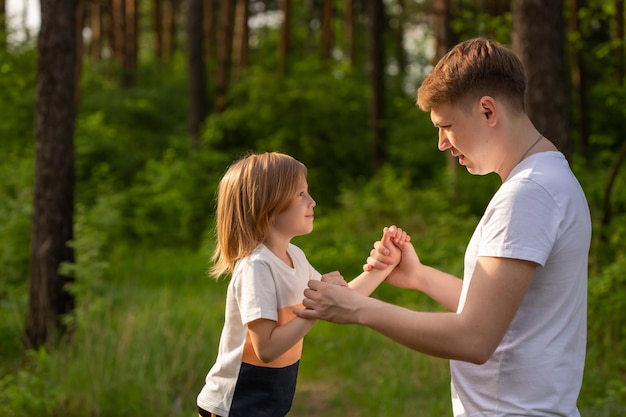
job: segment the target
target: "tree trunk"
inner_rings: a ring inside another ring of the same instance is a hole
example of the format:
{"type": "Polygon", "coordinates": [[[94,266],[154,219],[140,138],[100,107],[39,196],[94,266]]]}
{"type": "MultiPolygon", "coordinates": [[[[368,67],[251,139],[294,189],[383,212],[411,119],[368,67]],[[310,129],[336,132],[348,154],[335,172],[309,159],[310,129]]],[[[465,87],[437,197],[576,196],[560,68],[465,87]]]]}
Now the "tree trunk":
{"type": "Polygon", "coordinates": [[[75,27],[76,35],[76,55],[74,77],[75,75],[74,103],[77,109],[80,99],[81,90],[80,85],[81,85],[80,81],[82,77],[82,65],[84,48],[82,38],[82,33],[87,16],[87,0],[77,0],[78,4],[76,10],[77,15],[75,27]]]}
{"type": "Polygon", "coordinates": [[[123,32],[124,46],[122,60],[121,87],[128,88],[134,84],[136,80],[137,70],[138,40],[138,33],[137,29],[138,17],[138,0],[125,0],[124,9],[124,34],[123,32]]]}
{"type": "Polygon", "coordinates": [[[282,74],[286,74],[288,70],[288,61],[290,49],[290,37],[291,15],[291,0],[280,0],[280,9],[283,16],[283,20],[281,25],[279,45],[279,72],[282,74]]]}
{"type": "Polygon", "coordinates": [[[333,41],[333,16],[334,12],[333,7],[333,0],[324,0],[322,13],[321,32],[321,59],[323,63],[330,61],[332,53],[333,41]]]}
{"type": "Polygon", "coordinates": [[[97,61],[101,60],[102,44],[102,6],[100,0],[92,0],[89,5],[89,23],[91,31],[91,37],[89,45],[89,55],[92,60],[97,61]]]}
{"type": "Polygon", "coordinates": [[[404,46],[404,30],[407,18],[406,4],[405,0],[398,0],[397,4],[399,11],[397,18],[397,24],[393,31],[394,45],[396,60],[398,71],[396,79],[397,79],[397,88],[399,91],[403,88],[407,64],[407,59],[406,50],[404,46]]]}
{"type": "Polygon", "coordinates": [[[112,56],[116,59],[120,61],[123,59],[124,53],[124,46],[125,22],[124,20],[125,0],[111,0],[111,42],[112,56]]]}
{"type": "Polygon", "coordinates": [[[513,30],[513,48],[524,63],[528,80],[528,86],[526,98],[526,106],[529,116],[537,128],[549,139],[569,158],[570,154],[570,143],[568,137],[569,120],[568,107],[568,88],[564,49],[565,41],[565,30],[563,10],[563,0],[553,0],[548,2],[537,0],[512,0],[513,30]]]}
{"type": "Polygon", "coordinates": [[[207,94],[203,48],[203,36],[204,0],[188,0],[187,19],[187,44],[188,66],[189,75],[188,78],[188,100],[189,104],[188,115],[188,127],[192,142],[192,148],[198,149],[200,145],[200,141],[201,127],[207,113],[207,94]]]}
{"type": "Polygon", "coordinates": [[[163,13],[162,17],[163,51],[163,55],[167,60],[171,59],[177,48],[176,41],[176,34],[177,30],[176,17],[178,10],[179,0],[168,0],[162,5],[166,6],[162,8],[163,13]]]}
{"type": "Polygon", "coordinates": [[[204,52],[206,59],[211,63],[217,61],[216,44],[217,46],[216,25],[216,12],[217,0],[204,0],[204,19],[203,26],[205,43],[204,52]]]}
{"type": "Polygon", "coordinates": [[[67,290],[66,286],[73,278],[59,274],[59,268],[62,262],[73,262],[75,252],[67,245],[73,238],[74,176],[74,153],[73,140],[76,110],[74,102],[77,41],[76,30],[78,0],[42,0],[41,5],[41,25],[38,40],[38,59],[36,93],[35,135],[35,160],[34,209],[31,236],[29,301],[25,331],[25,341],[30,347],[37,348],[65,330],[61,317],[74,309],[74,298],[67,290]]]}
{"type": "MultiPolygon", "coordinates": [[[[434,0],[433,5],[433,11],[434,19],[433,23],[436,43],[435,48],[435,63],[439,61],[457,42],[457,40],[452,29],[452,23],[451,0],[434,0]]],[[[458,185],[458,173],[459,169],[457,161],[449,152],[445,152],[446,170],[448,177],[448,184],[454,199],[459,195],[458,185]]]]}
{"type": "MultiPolygon", "coordinates": [[[[619,89],[625,85],[624,73],[626,64],[625,59],[625,53],[624,14],[624,0],[615,0],[616,15],[615,18],[616,40],[613,52],[616,62],[615,66],[616,88],[619,89]]],[[[613,213],[612,202],[614,190],[619,178],[619,173],[626,160],[626,141],[623,141],[619,151],[617,153],[617,157],[611,169],[607,184],[604,192],[603,205],[603,210],[601,219],[601,223],[606,231],[613,219],[613,213]]],[[[618,137],[624,138],[624,127],[620,124],[620,130],[622,134],[618,134],[618,137]]],[[[602,239],[607,239],[604,235],[602,239]]]]}
{"type": "Polygon", "coordinates": [[[232,51],[232,45],[234,30],[234,20],[235,0],[222,0],[220,3],[220,16],[218,26],[218,62],[216,74],[215,103],[215,111],[220,113],[226,108],[226,97],[230,79],[232,51]]]}
{"type": "Polygon", "coordinates": [[[618,86],[625,86],[625,70],[626,62],[625,55],[626,41],[624,19],[624,0],[615,0],[616,15],[615,16],[616,40],[614,50],[616,65],[615,74],[618,86]]]}
{"type": "Polygon", "coordinates": [[[344,51],[345,59],[350,63],[352,63],[354,51],[353,50],[353,28],[354,24],[353,11],[353,0],[344,0],[343,30],[344,51]]]}
{"type": "Polygon", "coordinates": [[[7,25],[6,14],[6,0],[0,0],[0,48],[4,51],[6,48],[7,25]]]}
{"type": "Polygon", "coordinates": [[[153,12],[154,40],[155,57],[160,63],[163,59],[164,54],[163,51],[164,36],[163,23],[163,0],[153,0],[153,12]]]}
{"type": "Polygon", "coordinates": [[[248,0],[237,0],[235,16],[235,23],[233,45],[233,61],[236,72],[234,77],[239,80],[242,76],[248,63],[248,40],[249,34],[248,21],[249,15],[248,0]]]}
{"type": "Polygon", "coordinates": [[[372,162],[372,167],[375,172],[380,168],[386,159],[386,152],[385,148],[387,131],[386,127],[385,112],[385,85],[384,80],[385,62],[385,58],[383,36],[383,23],[385,20],[385,13],[383,0],[370,0],[369,5],[370,58],[371,71],[370,78],[371,91],[370,112],[370,125],[373,134],[373,138],[371,154],[372,162]]]}
{"type": "Polygon", "coordinates": [[[457,42],[456,41],[452,28],[451,0],[434,0],[433,5],[433,9],[434,19],[433,23],[436,43],[435,58],[435,62],[439,61],[457,42]]]}
{"type": "MultiPolygon", "coordinates": [[[[587,88],[587,79],[588,81],[587,69],[582,50],[582,43],[579,39],[579,42],[571,45],[571,80],[574,93],[573,97],[575,101],[573,107],[573,120],[577,125],[575,130],[577,138],[575,150],[580,155],[587,160],[590,156],[588,152],[589,144],[589,128],[587,88]]],[[[580,33],[579,10],[584,7],[584,0],[571,0],[570,7],[569,28],[572,33],[580,33]]]]}

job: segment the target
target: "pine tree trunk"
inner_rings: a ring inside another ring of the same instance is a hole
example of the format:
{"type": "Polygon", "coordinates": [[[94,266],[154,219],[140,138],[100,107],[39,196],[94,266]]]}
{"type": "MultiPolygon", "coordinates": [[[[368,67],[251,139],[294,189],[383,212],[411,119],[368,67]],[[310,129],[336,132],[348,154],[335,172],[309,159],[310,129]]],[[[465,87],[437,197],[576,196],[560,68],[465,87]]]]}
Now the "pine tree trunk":
{"type": "Polygon", "coordinates": [[[0,48],[4,51],[6,48],[7,25],[6,14],[6,0],[0,0],[0,48]]]}
{"type": "Polygon", "coordinates": [[[89,3],[89,23],[91,31],[91,37],[89,47],[89,55],[92,60],[97,61],[101,60],[102,42],[102,8],[100,0],[95,0],[89,3]]]}
{"type": "Polygon", "coordinates": [[[513,48],[524,63],[528,80],[526,107],[529,116],[539,131],[554,143],[568,158],[570,157],[568,97],[565,56],[565,32],[563,0],[554,0],[547,2],[539,0],[512,0],[513,30],[513,48]]]}
{"type": "Polygon", "coordinates": [[[154,30],[154,43],[155,57],[160,63],[163,59],[164,54],[163,53],[164,34],[163,27],[163,0],[153,0],[153,17],[152,15],[154,30]]]}
{"type": "Polygon", "coordinates": [[[200,141],[201,127],[207,113],[207,94],[205,68],[203,49],[203,36],[204,0],[188,0],[187,19],[187,44],[188,66],[189,75],[188,78],[188,98],[189,102],[188,117],[188,125],[189,131],[192,141],[192,148],[198,149],[200,145],[200,141]]]}
{"type": "Polygon", "coordinates": [[[232,60],[232,48],[234,28],[234,20],[235,0],[222,0],[220,3],[220,17],[218,23],[218,62],[216,76],[215,101],[215,111],[220,113],[226,108],[226,97],[230,80],[230,76],[232,60]]]}
{"type": "Polygon", "coordinates": [[[137,29],[138,17],[138,0],[125,0],[124,9],[124,25],[123,40],[124,46],[122,58],[122,65],[121,84],[122,88],[128,88],[134,84],[136,80],[137,70],[138,40],[138,33],[137,29]]]}
{"type": "MultiPolygon", "coordinates": [[[[433,0],[434,29],[436,42],[435,49],[435,64],[458,42],[452,30],[452,21],[451,0],[433,0]]],[[[459,167],[456,159],[448,152],[445,153],[446,165],[446,170],[448,178],[448,185],[454,198],[459,195],[458,184],[458,177],[459,167]]]]}
{"type": "Polygon", "coordinates": [[[371,90],[370,109],[370,125],[373,135],[373,140],[371,154],[372,167],[375,172],[380,168],[386,159],[386,150],[385,146],[387,133],[385,115],[385,85],[384,78],[385,58],[383,36],[383,23],[385,20],[385,13],[383,0],[371,0],[369,4],[370,57],[371,70],[370,79],[371,90]]]}
{"type": "Polygon", "coordinates": [[[291,15],[291,0],[280,0],[280,9],[283,16],[283,20],[281,25],[279,45],[279,72],[282,74],[286,74],[288,70],[288,60],[290,49],[290,37],[291,15]]]}
{"type": "Polygon", "coordinates": [[[322,62],[326,62],[330,61],[332,52],[333,42],[333,17],[334,13],[333,0],[324,0],[322,15],[321,33],[322,37],[321,42],[321,58],[322,62]]]}
{"type": "Polygon", "coordinates": [[[344,50],[345,59],[352,64],[354,51],[353,50],[353,39],[354,21],[353,0],[344,0],[343,30],[343,34],[344,50]]]}
{"type": "Polygon", "coordinates": [[[248,40],[249,34],[248,21],[249,15],[248,0],[236,0],[235,23],[233,45],[233,65],[236,71],[235,76],[236,79],[240,79],[242,76],[248,64],[248,40]]]}
{"type": "MultiPolygon", "coordinates": [[[[574,43],[571,47],[571,77],[573,90],[574,94],[572,94],[574,101],[573,110],[573,121],[576,125],[575,129],[577,138],[575,151],[585,159],[589,157],[588,151],[589,145],[589,127],[587,87],[588,78],[587,73],[587,69],[583,54],[581,50],[582,45],[574,43]]],[[[584,5],[584,0],[571,0],[570,5],[570,13],[569,30],[573,33],[579,33],[580,29],[579,18],[579,11],[584,5]]]]}
{"type": "Polygon", "coordinates": [[[36,140],[34,202],[31,243],[29,301],[25,331],[25,341],[32,348],[40,347],[65,330],[61,318],[74,309],[74,298],[67,290],[66,284],[73,279],[60,274],[59,267],[63,262],[73,262],[74,252],[67,244],[73,239],[74,176],[74,151],[73,140],[76,110],[74,102],[77,41],[76,28],[78,0],[43,0],[41,4],[41,26],[37,44],[39,56],[37,74],[35,128],[36,140]]]}
{"type": "Polygon", "coordinates": [[[124,20],[125,0],[111,0],[111,41],[112,57],[121,61],[124,55],[124,39],[125,29],[124,20]]]}
{"type": "Polygon", "coordinates": [[[216,12],[217,0],[204,0],[204,17],[203,26],[205,43],[204,44],[204,54],[209,63],[215,62],[217,59],[216,46],[217,42],[216,29],[216,12]]]}

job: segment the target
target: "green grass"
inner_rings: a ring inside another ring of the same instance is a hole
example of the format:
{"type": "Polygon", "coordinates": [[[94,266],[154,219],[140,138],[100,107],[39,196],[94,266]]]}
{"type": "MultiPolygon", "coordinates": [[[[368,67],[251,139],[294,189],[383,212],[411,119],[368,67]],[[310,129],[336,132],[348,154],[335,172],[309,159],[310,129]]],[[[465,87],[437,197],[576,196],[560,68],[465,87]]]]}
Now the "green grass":
{"type": "MultiPolygon", "coordinates": [[[[0,382],[0,413],[3,417],[48,416],[81,417],[85,416],[116,417],[147,415],[158,417],[190,417],[196,415],[195,400],[206,373],[215,359],[222,324],[227,281],[216,282],[205,275],[207,253],[190,253],[183,250],[141,250],[117,250],[103,275],[106,281],[105,290],[91,301],[78,321],[78,328],[73,340],[53,350],[23,353],[19,347],[25,296],[2,304],[0,334],[2,342],[2,378],[0,382]]],[[[448,362],[411,351],[364,327],[336,325],[320,321],[306,337],[298,388],[290,416],[406,416],[410,415],[441,416],[451,415],[448,362]]],[[[580,407],[584,417],[610,417],[623,415],[623,383],[606,381],[609,371],[589,362],[580,407]]],[[[374,295],[416,309],[434,309],[432,303],[422,296],[383,285],[374,295]]]]}

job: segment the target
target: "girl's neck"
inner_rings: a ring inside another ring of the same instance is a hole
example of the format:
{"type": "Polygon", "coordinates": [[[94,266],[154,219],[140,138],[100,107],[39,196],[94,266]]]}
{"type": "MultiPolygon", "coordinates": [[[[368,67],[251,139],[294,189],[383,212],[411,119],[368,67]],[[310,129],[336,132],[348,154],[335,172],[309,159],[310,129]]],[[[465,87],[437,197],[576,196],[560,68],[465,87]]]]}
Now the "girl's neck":
{"type": "Polygon", "coordinates": [[[294,267],[293,262],[288,252],[289,240],[277,239],[273,236],[269,236],[263,243],[272,253],[284,262],[289,266],[293,268],[294,267]]]}

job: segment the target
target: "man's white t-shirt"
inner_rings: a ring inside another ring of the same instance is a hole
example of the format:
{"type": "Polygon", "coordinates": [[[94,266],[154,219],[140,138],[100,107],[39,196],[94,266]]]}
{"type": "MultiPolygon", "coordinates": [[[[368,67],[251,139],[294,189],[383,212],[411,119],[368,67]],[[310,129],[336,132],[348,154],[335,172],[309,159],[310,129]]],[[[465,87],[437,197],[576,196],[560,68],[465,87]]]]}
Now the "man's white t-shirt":
{"type": "Polygon", "coordinates": [[[475,231],[466,251],[463,288],[457,312],[462,312],[475,265],[478,257],[501,257],[528,260],[538,264],[533,280],[510,326],[492,357],[483,366],[459,361],[451,361],[453,411],[456,417],[555,416],[576,417],[580,415],[576,404],[582,381],[586,343],[587,285],[588,259],[591,235],[591,221],[587,202],[583,191],[563,155],[558,151],[533,154],[517,165],[493,197],[475,231]]]}

